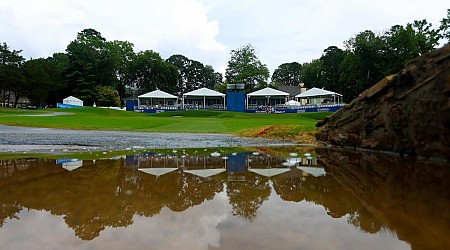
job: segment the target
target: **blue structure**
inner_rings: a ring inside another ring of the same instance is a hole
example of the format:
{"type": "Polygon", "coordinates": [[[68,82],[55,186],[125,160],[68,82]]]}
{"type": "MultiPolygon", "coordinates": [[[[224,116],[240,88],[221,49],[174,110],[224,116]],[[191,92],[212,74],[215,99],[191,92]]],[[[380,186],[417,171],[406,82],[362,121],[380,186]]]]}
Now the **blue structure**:
{"type": "Polygon", "coordinates": [[[57,103],[57,107],[60,108],[83,108],[83,106],[76,105],[70,104],[57,103]]]}
{"type": "Polygon", "coordinates": [[[230,111],[241,112],[245,112],[245,92],[227,92],[226,98],[227,110],[230,111]]]}

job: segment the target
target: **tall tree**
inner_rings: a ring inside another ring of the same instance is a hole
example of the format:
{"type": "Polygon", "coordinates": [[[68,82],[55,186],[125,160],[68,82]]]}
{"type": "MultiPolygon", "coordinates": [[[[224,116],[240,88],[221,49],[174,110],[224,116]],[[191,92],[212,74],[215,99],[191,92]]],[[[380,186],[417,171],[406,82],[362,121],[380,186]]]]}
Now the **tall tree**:
{"type": "Polygon", "coordinates": [[[314,59],[310,62],[307,62],[302,64],[302,68],[303,72],[301,81],[302,80],[308,88],[317,87],[323,87],[322,84],[322,71],[321,66],[322,62],[318,59],[314,59]]]}
{"type": "Polygon", "coordinates": [[[345,57],[345,52],[337,47],[335,46],[330,46],[322,52],[324,52],[320,59],[321,63],[322,79],[324,86],[327,90],[335,91],[341,93],[343,90],[342,86],[340,86],[339,81],[341,70],[340,71],[341,64],[345,57]]]}
{"type": "Polygon", "coordinates": [[[24,82],[24,78],[22,72],[21,67],[25,61],[25,58],[20,55],[21,50],[11,50],[4,41],[0,46],[0,101],[4,103],[10,103],[11,95],[15,95],[16,105],[18,98],[22,95],[24,90],[23,86],[24,82]]]}
{"type": "Polygon", "coordinates": [[[135,59],[131,63],[129,68],[130,80],[134,82],[137,86],[140,92],[142,93],[158,89],[170,93],[176,93],[177,89],[178,73],[176,67],[166,62],[162,59],[158,53],[150,50],[146,50],[138,53],[135,59]]]}
{"type": "Polygon", "coordinates": [[[118,92],[120,101],[126,97],[126,87],[132,84],[130,81],[128,74],[128,68],[131,62],[135,59],[136,55],[133,48],[134,46],[133,44],[127,41],[118,41],[117,40],[110,42],[106,42],[106,48],[113,63],[114,73],[116,80],[115,88],[118,92]]]}
{"type": "Polygon", "coordinates": [[[86,29],[78,33],[77,38],[69,44],[66,50],[68,55],[69,63],[69,70],[70,74],[68,76],[70,89],[76,97],[80,98],[88,105],[92,105],[95,101],[95,86],[114,86],[117,80],[113,61],[106,47],[106,39],[101,36],[101,34],[93,29],[86,29]]]}
{"type": "Polygon", "coordinates": [[[226,81],[228,83],[234,84],[239,83],[243,83],[247,92],[254,90],[257,88],[261,88],[267,85],[267,80],[269,77],[269,71],[266,65],[261,63],[261,62],[256,55],[255,50],[251,44],[241,47],[236,50],[231,50],[231,58],[228,64],[225,75],[226,81]]]}
{"type": "Polygon", "coordinates": [[[209,65],[204,66],[201,62],[190,59],[185,56],[181,55],[173,55],[165,61],[173,65],[177,68],[179,74],[178,85],[177,83],[178,93],[176,93],[180,96],[184,93],[200,88],[204,87],[208,88],[213,89],[222,82],[222,75],[219,73],[214,71],[213,67],[209,65]]]}
{"type": "Polygon", "coordinates": [[[278,85],[282,85],[299,86],[301,82],[302,74],[302,66],[300,63],[296,62],[292,62],[290,63],[284,63],[278,66],[278,67],[274,72],[271,79],[272,84],[278,85]]]}
{"type": "Polygon", "coordinates": [[[442,38],[447,39],[447,43],[449,43],[450,41],[450,9],[447,9],[447,16],[440,21],[440,26],[438,30],[439,30],[440,36],[442,38]]]}
{"type": "Polygon", "coordinates": [[[46,106],[49,94],[53,89],[57,88],[58,83],[58,77],[56,69],[54,65],[50,60],[40,58],[38,59],[33,59],[26,61],[23,67],[25,78],[27,90],[27,95],[31,101],[33,105],[40,107],[46,106]]]}

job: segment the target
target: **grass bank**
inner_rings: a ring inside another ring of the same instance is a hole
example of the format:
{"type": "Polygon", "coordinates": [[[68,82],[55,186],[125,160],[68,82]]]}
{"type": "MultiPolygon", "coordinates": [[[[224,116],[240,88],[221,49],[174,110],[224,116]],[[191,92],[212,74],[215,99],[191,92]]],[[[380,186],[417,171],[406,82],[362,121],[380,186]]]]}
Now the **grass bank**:
{"type": "Polygon", "coordinates": [[[236,112],[218,111],[177,111],[154,114],[149,114],[133,112],[127,112],[107,109],[84,107],[85,108],[69,109],[25,110],[16,109],[0,108],[0,124],[6,125],[19,126],[53,128],[87,130],[114,130],[146,132],[205,133],[223,133],[254,137],[288,138],[297,141],[306,142],[310,141],[317,122],[331,113],[270,114],[256,114],[236,112]],[[45,116],[55,112],[69,112],[71,115],[45,116]]]}

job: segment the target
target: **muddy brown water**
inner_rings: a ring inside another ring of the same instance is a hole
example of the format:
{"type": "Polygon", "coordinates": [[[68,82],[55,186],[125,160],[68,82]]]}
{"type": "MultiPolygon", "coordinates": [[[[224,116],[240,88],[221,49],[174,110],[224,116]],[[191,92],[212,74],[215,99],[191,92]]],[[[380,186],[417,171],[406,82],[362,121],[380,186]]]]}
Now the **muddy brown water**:
{"type": "Polygon", "coordinates": [[[1,248],[8,249],[450,249],[448,234],[450,230],[450,171],[447,163],[419,161],[381,154],[327,149],[306,149],[282,146],[278,147],[260,147],[251,151],[231,152],[224,148],[189,151],[184,149],[161,151],[151,150],[135,155],[125,155],[111,159],[93,159],[89,160],[63,159],[54,160],[37,158],[0,161],[0,236],[1,248]]]}

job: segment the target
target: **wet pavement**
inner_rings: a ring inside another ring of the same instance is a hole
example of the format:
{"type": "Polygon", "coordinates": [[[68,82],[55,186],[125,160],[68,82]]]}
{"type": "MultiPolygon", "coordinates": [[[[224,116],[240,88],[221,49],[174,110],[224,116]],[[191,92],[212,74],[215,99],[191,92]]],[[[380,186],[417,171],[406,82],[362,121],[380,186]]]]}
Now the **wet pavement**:
{"type": "Polygon", "coordinates": [[[116,131],[67,130],[43,128],[37,128],[8,126],[0,125],[0,152],[7,152],[26,151],[30,152],[53,151],[79,151],[95,149],[101,150],[105,149],[114,150],[120,150],[134,148],[189,148],[212,147],[234,147],[257,146],[292,145],[293,143],[287,140],[276,140],[260,138],[244,138],[226,134],[203,134],[181,133],[159,133],[116,131]]]}

